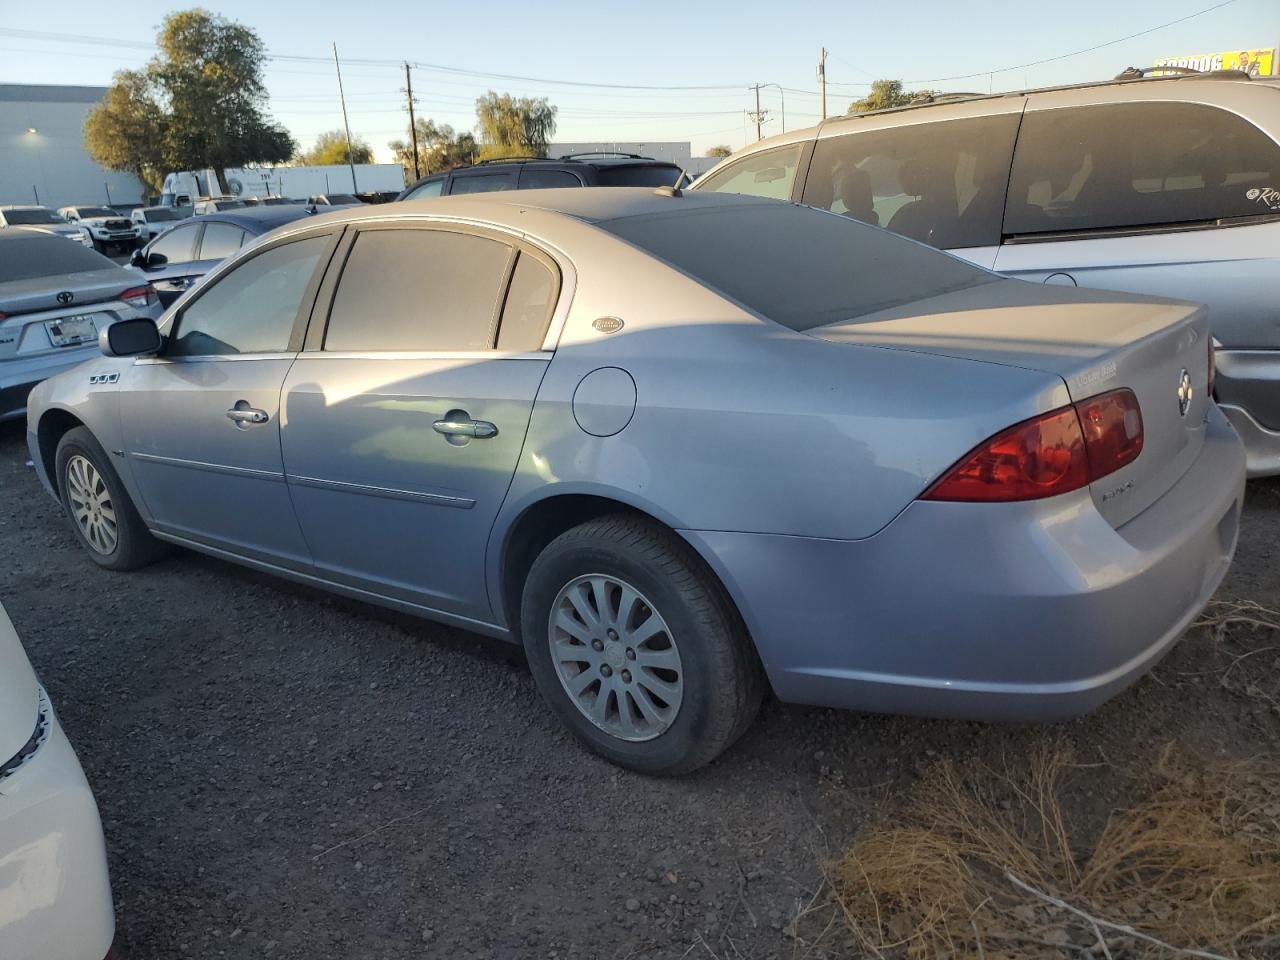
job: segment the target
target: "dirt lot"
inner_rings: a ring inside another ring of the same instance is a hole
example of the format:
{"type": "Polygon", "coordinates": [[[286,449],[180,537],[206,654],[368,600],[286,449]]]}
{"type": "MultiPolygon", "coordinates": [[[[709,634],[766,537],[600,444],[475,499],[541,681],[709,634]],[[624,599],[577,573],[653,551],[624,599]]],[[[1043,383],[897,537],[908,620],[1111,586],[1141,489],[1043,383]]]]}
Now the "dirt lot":
{"type": "MultiPolygon", "coordinates": [[[[1278,752],[1280,710],[1248,678],[1259,657],[1237,662],[1203,634],[1184,641],[1153,675],[1089,718],[1053,728],[994,726],[861,715],[770,704],[744,741],[702,774],[676,781],[647,780],[582,753],[540,704],[518,652],[502,644],[320,594],[185,552],[135,575],[104,573],[83,556],[56,504],[42,492],[29,467],[20,424],[0,425],[0,592],[86,769],[101,806],[116,897],[120,944],[127,957],[467,958],[789,957],[817,954],[789,937],[788,921],[820,886],[819,861],[836,853],[882,804],[895,802],[935,758],[1023,755],[1050,737],[1066,739],[1083,768],[1067,814],[1097,819],[1122,799],[1133,775],[1171,738],[1193,749],[1241,757],[1278,752]]],[[[1280,607],[1280,482],[1251,484],[1237,563],[1221,594],[1280,607]]]]}

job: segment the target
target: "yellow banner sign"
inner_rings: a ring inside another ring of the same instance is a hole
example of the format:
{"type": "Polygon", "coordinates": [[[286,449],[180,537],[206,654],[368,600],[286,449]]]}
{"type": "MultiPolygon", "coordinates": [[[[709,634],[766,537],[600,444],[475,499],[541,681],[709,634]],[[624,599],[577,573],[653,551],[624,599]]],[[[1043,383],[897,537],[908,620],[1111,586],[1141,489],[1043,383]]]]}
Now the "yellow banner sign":
{"type": "Polygon", "coordinates": [[[1158,58],[1153,65],[1157,68],[1167,66],[1188,68],[1203,72],[1222,70],[1239,70],[1255,77],[1276,75],[1276,50],[1272,48],[1246,50],[1236,50],[1180,57],[1158,58]]]}

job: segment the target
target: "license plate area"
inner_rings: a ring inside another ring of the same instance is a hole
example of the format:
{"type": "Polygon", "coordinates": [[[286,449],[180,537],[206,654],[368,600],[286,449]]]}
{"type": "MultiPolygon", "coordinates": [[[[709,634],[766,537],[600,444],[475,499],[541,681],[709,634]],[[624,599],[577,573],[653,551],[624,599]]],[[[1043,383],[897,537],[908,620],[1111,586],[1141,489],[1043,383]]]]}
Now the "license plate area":
{"type": "Polygon", "coordinates": [[[53,347],[62,347],[78,345],[97,339],[97,328],[93,315],[77,315],[44,322],[53,347]]]}

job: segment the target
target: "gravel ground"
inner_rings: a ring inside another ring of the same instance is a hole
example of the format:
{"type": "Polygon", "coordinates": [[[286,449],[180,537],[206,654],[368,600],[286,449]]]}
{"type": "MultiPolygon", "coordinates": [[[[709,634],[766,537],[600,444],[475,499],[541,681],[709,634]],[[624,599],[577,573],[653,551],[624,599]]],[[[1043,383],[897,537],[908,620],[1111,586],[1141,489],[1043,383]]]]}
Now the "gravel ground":
{"type": "MultiPolygon", "coordinates": [[[[684,780],[649,780],[617,769],[580,751],[542,706],[517,649],[460,631],[411,620],[184,552],[141,572],[121,575],[100,570],[83,555],[57,505],[43,493],[29,467],[20,423],[0,426],[0,594],[74,742],[101,806],[116,898],[119,944],[127,958],[464,958],[793,957],[786,922],[820,885],[819,864],[938,757],[1022,755],[1047,738],[1064,737],[1091,769],[1070,810],[1094,818],[1122,799],[1130,770],[1146,766],[1168,740],[1237,757],[1277,752],[1280,716],[1265,699],[1219,681],[1228,659],[1203,635],[1187,638],[1148,679],[1088,718],[1056,727],[998,726],[863,715],[769,704],[745,739],[713,766],[684,780]]],[[[1251,484],[1237,563],[1221,594],[1280,606],[1272,552],[1280,534],[1280,482],[1251,484]]]]}

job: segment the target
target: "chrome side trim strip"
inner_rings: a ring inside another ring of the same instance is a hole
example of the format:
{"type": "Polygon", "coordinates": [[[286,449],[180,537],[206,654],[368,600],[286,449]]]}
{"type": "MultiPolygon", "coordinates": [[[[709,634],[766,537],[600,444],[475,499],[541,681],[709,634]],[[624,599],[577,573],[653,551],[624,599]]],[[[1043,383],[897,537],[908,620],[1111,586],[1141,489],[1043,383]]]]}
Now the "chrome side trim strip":
{"type": "Polygon", "coordinates": [[[361,484],[296,475],[289,475],[287,481],[291,484],[387,498],[430,503],[437,505],[470,510],[477,503],[474,499],[361,484]]]}
{"type": "Polygon", "coordinates": [[[217,547],[152,528],[151,533],[158,538],[202,553],[301,583],[355,599],[373,603],[427,619],[455,626],[488,636],[515,642],[510,631],[504,626],[451,613],[344,584],[263,561],[252,559],[217,547]]]}
{"type": "Polygon", "coordinates": [[[137,452],[129,452],[128,456],[133,459],[190,469],[200,470],[227,475],[238,476],[275,482],[284,482],[284,474],[278,472],[177,458],[137,452]]]}

